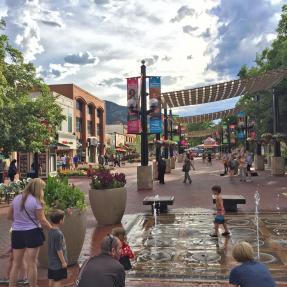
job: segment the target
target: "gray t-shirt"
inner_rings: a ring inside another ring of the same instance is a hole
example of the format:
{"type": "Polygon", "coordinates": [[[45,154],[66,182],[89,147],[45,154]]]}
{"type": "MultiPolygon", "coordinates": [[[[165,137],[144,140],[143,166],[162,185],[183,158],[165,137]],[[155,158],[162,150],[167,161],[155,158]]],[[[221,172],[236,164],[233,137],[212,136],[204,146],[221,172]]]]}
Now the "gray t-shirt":
{"type": "Polygon", "coordinates": [[[58,255],[57,252],[58,251],[62,250],[66,261],[67,263],[67,253],[65,239],[61,230],[53,228],[49,230],[48,235],[48,268],[53,270],[57,270],[62,268],[62,264],[58,255]]]}

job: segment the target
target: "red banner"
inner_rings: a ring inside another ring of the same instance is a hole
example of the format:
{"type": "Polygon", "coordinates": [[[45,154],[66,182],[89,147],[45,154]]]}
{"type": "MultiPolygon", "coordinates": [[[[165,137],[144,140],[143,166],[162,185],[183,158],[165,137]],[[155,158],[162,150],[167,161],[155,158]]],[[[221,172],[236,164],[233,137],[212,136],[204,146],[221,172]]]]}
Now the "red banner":
{"type": "Polygon", "coordinates": [[[140,133],[141,128],[140,121],[140,100],[138,88],[138,78],[128,78],[127,81],[127,97],[128,117],[127,121],[128,133],[131,134],[135,134],[140,133]]]}

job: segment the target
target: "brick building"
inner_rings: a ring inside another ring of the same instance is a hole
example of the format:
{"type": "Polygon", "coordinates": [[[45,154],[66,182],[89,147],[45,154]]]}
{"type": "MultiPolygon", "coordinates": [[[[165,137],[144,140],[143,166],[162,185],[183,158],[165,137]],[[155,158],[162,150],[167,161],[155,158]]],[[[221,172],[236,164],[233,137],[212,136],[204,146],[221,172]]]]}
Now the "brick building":
{"type": "Polygon", "coordinates": [[[98,156],[100,154],[104,154],[105,144],[105,127],[106,123],[105,102],[74,84],[59,84],[57,85],[49,85],[50,90],[58,93],[74,101],[74,107],[73,114],[75,125],[75,134],[77,138],[77,153],[83,162],[97,162],[98,156]]]}

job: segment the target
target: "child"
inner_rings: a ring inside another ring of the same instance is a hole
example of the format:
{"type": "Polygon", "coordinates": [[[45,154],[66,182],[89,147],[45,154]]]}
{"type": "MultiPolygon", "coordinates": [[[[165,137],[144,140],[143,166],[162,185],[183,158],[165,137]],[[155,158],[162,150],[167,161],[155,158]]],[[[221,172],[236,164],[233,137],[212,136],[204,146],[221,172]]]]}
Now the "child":
{"type": "Polygon", "coordinates": [[[209,236],[214,237],[218,237],[218,229],[220,224],[222,224],[224,228],[225,232],[221,234],[224,236],[228,236],[230,233],[225,222],[224,216],[225,212],[223,202],[223,200],[221,196],[221,186],[217,185],[213,185],[215,186],[212,186],[212,190],[215,196],[216,206],[217,211],[216,216],[214,222],[214,226],[215,232],[209,236]]]}
{"type": "Polygon", "coordinates": [[[48,236],[48,271],[49,287],[57,287],[62,286],[61,281],[67,277],[67,256],[65,240],[63,234],[59,228],[64,222],[64,218],[65,214],[63,210],[55,210],[50,213],[49,217],[52,225],[52,227],[49,231],[48,236]]]}
{"type": "Polygon", "coordinates": [[[113,235],[119,238],[122,244],[122,248],[120,258],[119,260],[122,265],[124,266],[125,270],[130,270],[132,267],[130,261],[130,259],[134,259],[135,258],[134,254],[129,246],[126,241],[126,235],[125,231],[123,227],[117,227],[112,230],[112,235],[113,235]]]}

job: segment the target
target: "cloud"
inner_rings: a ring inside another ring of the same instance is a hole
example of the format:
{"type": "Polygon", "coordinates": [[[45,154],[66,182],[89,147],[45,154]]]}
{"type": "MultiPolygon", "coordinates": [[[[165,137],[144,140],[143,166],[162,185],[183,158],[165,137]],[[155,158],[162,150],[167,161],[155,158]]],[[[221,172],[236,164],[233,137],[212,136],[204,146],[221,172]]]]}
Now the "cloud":
{"type": "Polygon", "coordinates": [[[46,70],[40,69],[43,71],[40,71],[43,77],[45,78],[57,80],[61,80],[71,75],[75,75],[80,70],[80,66],[78,65],[74,65],[67,63],[62,64],[49,64],[49,66],[48,70],[46,70]]]}
{"type": "Polygon", "coordinates": [[[168,61],[172,60],[172,57],[165,56],[162,58],[162,61],[170,62],[168,61]]]}
{"type": "Polygon", "coordinates": [[[277,24],[274,20],[274,15],[280,11],[280,7],[277,5],[271,5],[270,2],[262,0],[245,1],[229,0],[222,0],[219,6],[211,10],[211,13],[218,17],[219,33],[217,42],[214,47],[214,49],[219,49],[217,55],[213,58],[207,68],[226,75],[235,75],[239,72],[240,68],[243,64],[252,65],[252,60],[256,58],[256,53],[262,51],[265,47],[270,45],[270,43],[265,35],[274,33],[277,24]]]}
{"type": "Polygon", "coordinates": [[[38,21],[46,25],[54,27],[63,28],[65,27],[62,17],[59,11],[54,11],[41,9],[40,12],[41,12],[41,16],[42,17],[38,18],[38,21]]]}
{"type": "Polygon", "coordinates": [[[65,57],[64,59],[66,63],[82,65],[97,65],[99,62],[99,58],[91,55],[91,53],[87,51],[87,52],[82,53],[82,52],[77,53],[79,54],[71,54],[65,57]]]}
{"type": "Polygon", "coordinates": [[[158,55],[153,55],[152,57],[143,59],[145,60],[146,67],[147,66],[151,66],[153,65],[158,61],[159,57],[158,55]]]}
{"type": "Polygon", "coordinates": [[[191,33],[195,31],[199,28],[197,27],[193,27],[189,25],[184,26],[182,28],[184,33],[191,34],[193,34],[191,33]]]}
{"type": "Polygon", "coordinates": [[[169,21],[172,23],[179,22],[187,16],[193,16],[195,14],[195,10],[192,8],[187,7],[189,6],[183,6],[178,9],[176,17],[173,18],[169,21]]]}
{"type": "Polygon", "coordinates": [[[168,76],[163,76],[161,77],[162,85],[172,85],[177,83],[178,79],[178,77],[168,76]]]}
{"type": "Polygon", "coordinates": [[[210,28],[207,28],[204,32],[199,35],[205,39],[209,39],[211,37],[211,33],[210,28]]]}

